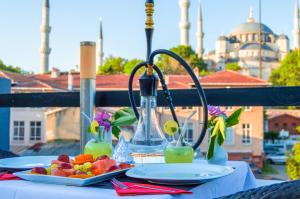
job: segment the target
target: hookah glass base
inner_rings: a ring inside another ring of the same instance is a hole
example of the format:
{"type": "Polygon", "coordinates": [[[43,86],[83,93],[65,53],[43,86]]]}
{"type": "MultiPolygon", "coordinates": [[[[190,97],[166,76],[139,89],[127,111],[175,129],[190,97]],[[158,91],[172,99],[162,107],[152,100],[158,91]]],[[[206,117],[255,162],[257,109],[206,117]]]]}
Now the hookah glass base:
{"type": "Polygon", "coordinates": [[[131,141],[129,147],[132,153],[131,155],[136,163],[154,163],[163,162],[163,152],[167,144],[166,139],[159,126],[156,115],[156,97],[152,96],[141,96],[141,112],[139,120],[135,134],[131,141]]]}

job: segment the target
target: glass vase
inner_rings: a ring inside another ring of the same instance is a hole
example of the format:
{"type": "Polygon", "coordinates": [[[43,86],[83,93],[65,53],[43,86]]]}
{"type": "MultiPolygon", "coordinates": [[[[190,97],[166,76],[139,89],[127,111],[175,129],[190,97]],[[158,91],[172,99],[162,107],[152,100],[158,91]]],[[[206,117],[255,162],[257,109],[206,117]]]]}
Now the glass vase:
{"type": "Polygon", "coordinates": [[[94,159],[95,159],[104,155],[111,157],[112,155],[112,148],[111,143],[107,142],[107,141],[105,138],[105,134],[111,133],[111,132],[106,130],[103,128],[99,128],[99,131],[97,135],[86,144],[84,150],[84,154],[89,154],[93,155],[94,159]]]}
{"type": "Polygon", "coordinates": [[[217,141],[218,140],[218,136],[214,144],[214,152],[212,158],[210,159],[207,158],[207,162],[210,164],[222,165],[226,165],[226,164],[228,160],[228,153],[223,147],[219,145],[217,141]]]}

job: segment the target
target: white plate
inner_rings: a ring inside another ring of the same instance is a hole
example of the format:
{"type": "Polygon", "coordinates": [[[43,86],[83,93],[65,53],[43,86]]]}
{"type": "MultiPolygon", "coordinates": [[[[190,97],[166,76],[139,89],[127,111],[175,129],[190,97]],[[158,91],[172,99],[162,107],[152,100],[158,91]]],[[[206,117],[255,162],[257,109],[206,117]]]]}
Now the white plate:
{"type": "Polygon", "coordinates": [[[35,167],[46,167],[51,165],[51,161],[57,159],[57,156],[24,156],[22,157],[18,157],[10,158],[0,159],[0,168],[15,169],[31,169],[35,167]]]}
{"type": "Polygon", "coordinates": [[[122,169],[124,170],[120,170],[113,172],[107,173],[102,175],[96,176],[90,178],[84,179],[73,178],[54,176],[47,175],[29,174],[30,170],[13,173],[15,175],[25,180],[36,182],[46,183],[62,185],[79,186],[85,186],[105,181],[128,171],[128,169],[122,169]]]}
{"type": "Polygon", "coordinates": [[[155,183],[166,184],[198,184],[206,182],[210,180],[222,177],[230,174],[235,170],[231,167],[225,166],[214,165],[199,163],[192,163],[190,164],[146,164],[135,167],[126,172],[126,175],[133,178],[144,179],[155,183]]]}

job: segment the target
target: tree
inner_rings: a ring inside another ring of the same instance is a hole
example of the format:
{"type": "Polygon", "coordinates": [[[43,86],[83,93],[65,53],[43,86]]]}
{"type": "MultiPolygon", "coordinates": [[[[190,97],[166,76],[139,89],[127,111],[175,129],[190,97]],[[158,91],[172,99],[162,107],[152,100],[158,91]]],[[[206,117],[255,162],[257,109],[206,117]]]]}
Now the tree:
{"type": "Polygon", "coordinates": [[[101,74],[116,74],[123,73],[124,67],[126,60],[120,57],[115,57],[111,55],[109,57],[105,59],[104,64],[103,66],[99,66],[98,73],[101,74]]]}
{"type": "Polygon", "coordinates": [[[0,71],[4,70],[2,71],[7,71],[17,73],[21,73],[23,72],[20,67],[14,67],[10,65],[5,65],[1,59],[0,60],[0,71]]]}
{"type": "MultiPolygon", "coordinates": [[[[193,49],[192,50],[191,46],[186,46],[180,45],[169,50],[181,56],[194,70],[194,68],[198,68],[200,74],[202,71],[206,71],[206,65],[203,59],[199,59],[197,55],[193,49]]],[[[160,67],[165,74],[186,74],[185,70],[177,61],[170,57],[166,55],[160,55],[156,63],[157,66],[160,67]]]]}
{"type": "Polygon", "coordinates": [[[238,71],[242,68],[237,64],[239,63],[233,62],[231,63],[227,63],[225,66],[226,69],[228,70],[237,71],[238,71]]]}
{"type": "Polygon", "coordinates": [[[300,84],[300,49],[297,49],[287,54],[287,56],[281,61],[280,66],[280,67],[272,71],[272,73],[269,80],[273,85],[278,86],[299,86],[300,84]]]}
{"type": "MultiPolygon", "coordinates": [[[[127,60],[124,66],[124,73],[129,74],[130,74],[135,66],[144,61],[145,60],[137,59],[133,59],[131,60],[127,60]]],[[[140,74],[142,71],[143,70],[140,70],[136,73],[140,74]]]]}

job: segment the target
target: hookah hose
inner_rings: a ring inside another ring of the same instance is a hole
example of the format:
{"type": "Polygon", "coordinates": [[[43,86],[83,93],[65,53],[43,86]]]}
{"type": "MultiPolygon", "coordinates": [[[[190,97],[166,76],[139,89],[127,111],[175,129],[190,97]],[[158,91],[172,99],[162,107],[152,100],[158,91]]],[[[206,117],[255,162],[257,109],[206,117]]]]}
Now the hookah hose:
{"type": "Polygon", "coordinates": [[[133,95],[132,88],[133,81],[135,73],[141,68],[144,67],[148,68],[148,65],[152,65],[154,70],[156,71],[159,77],[163,90],[164,95],[170,107],[173,119],[179,124],[178,121],[174,108],[174,107],[170,93],[168,88],[165,82],[163,75],[161,71],[157,66],[153,64],[154,57],[159,54],[165,54],[177,60],[185,69],[191,77],[194,82],[198,92],[200,99],[201,105],[203,106],[204,112],[204,121],[202,130],[198,139],[195,143],[193,147],[195,150],[201,144],[205,136],[208,120],[208,116],[207,103],[205,95],[203,90],[197,78],[192,69],[181,57],[174,53],[170,51],[162,49],[158,50],[156,50],[151,53],[149,57],[149,61],[147,62],[143,62],[137,65],[133,70],[129,78],[128,89],[129,95],[129,99],[134,112],[137,118],[139,118],[139,114],[136,105],[133,95]]]}
{"type": "Polygon", "coordinates": [[[205,136],[208,122],[208,114],[207,101],[203,90],[200,84],[198,79],[194,73],[194,72],[190,66],[179,56],[171,51],[163,49],[159,49],[152,52],[149,57],[149,62],[150,66],[152,63],[153,65],[154,57],[159,54],[164,54],[169,56],[173,58],[179,62],[185,69],[192,79],[193,80],[198,92],[200,99],[201,105],[203,106],[203,110],[204,116],[203,114],[204,120],[203,127],[202,129],[199,137],[195,143],[193,147],[195,150],[201,144],[205,136]]]}
{"type": "MultiPolygon", "coordinates": [[[[175,122],[179,125],[179,124],[175,111],[171,95],[166,84],[164,77],[160,69],[155,65],[153,65],[153,69],[157,72],[158,75],[163,89],[163,93],[167,101],[171,111],[172,116],[175,122]]],[[[128,89],[129,96],[129,100],[134,112],[137,119],[139,118],[139,114],[137,108],[133,95],[133,88],[132,90],[133,80],[135,75],[138,70],[143,67],[148,67],[148,62],[143,62],[139,64],[132,70],[132,71],[129,78],[128,89]]]]}

